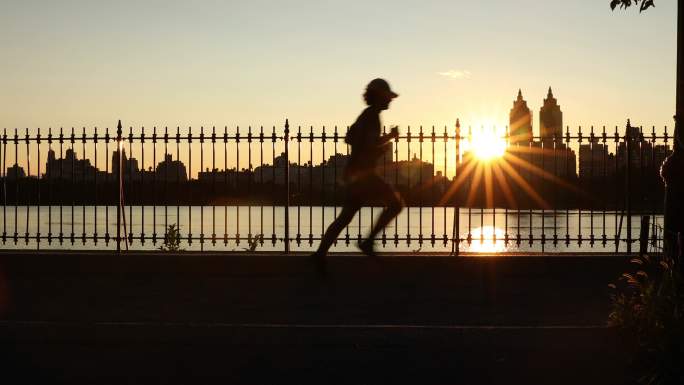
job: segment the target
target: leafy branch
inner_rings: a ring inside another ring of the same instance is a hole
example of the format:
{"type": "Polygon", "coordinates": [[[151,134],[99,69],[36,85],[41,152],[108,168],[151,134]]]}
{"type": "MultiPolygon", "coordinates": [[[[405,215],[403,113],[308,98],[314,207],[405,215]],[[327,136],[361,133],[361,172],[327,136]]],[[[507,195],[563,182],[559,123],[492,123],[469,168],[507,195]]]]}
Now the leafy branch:
{"type": "Polygon", "coordinates": [[[172,252],[183,251],[180,247],[181,239],[180,231],[176,224],[172,224],[168,226],[168,227],[164,236],[163,244],[159,248],[159,250],[164,251],[168,251],[172,252]]]}
{"type": "Polygon", "coordinates": [[[655,7],[654,0],[611,0],[610,6],[613,11],[618,5],[621,9],[625,9],[633,5],[639,6],[639,12],[642,12],[650,7],[655,7]]]}
{"type": "Polygon", "coordinates": [[[249,247],[247,248],[243,248],[245,251],[252,252],[256,251],[257,247],[262,244],[263,244],[264,240],[264,238],[263,234],[258,234],[253,238],[248,240],[248,243],[249,247]]]}

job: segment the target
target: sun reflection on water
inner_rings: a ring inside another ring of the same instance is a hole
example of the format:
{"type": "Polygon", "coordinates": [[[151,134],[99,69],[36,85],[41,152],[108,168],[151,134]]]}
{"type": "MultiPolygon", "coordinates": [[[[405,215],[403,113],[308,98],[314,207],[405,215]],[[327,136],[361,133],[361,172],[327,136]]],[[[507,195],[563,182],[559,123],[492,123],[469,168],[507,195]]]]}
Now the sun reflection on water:
{"type": "MultiPolygon", "coordinates": [[[[469,245],[466,241],[462,244],[464,248],[463,251],[478,253],[497,253],[506,252],[507,248],[504,241],[505,235],[504,231],[502,229],[491,226],[476,227],[470,232],[471,238],[471,242],[469,245]]],[[[462,238],[468,239],[468,232],[462,234],[462,238]]]]}

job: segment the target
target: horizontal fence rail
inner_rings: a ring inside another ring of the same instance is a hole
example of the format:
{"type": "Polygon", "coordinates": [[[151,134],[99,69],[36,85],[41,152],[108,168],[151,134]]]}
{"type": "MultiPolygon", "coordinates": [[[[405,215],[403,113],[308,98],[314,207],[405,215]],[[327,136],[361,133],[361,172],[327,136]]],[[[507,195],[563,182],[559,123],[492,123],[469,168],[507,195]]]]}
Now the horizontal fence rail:
{"type": "MultiPolygon", "coordinates": [[[[313,250],[344,202],[345,187],[342,175],[351,150],[344,140],[348,127],[290,127],[287,122],[283,127],[190,128],[170,127],[99,129],[4,129],[1,142],[2,186],[2,248],[156,249],[161,248],[238,251],[269,250],[313,250]]],[[[642,217],[649,216],[647,238],[651,245],[660,245],[662,232],[654,231],[662,225],[663,186],[658,168],[671,150],[672,138],[665,129],[634,127],[628,122],[627,127],[577,129],[541,136],[520,136],[505,128],[438,127],[405,127],[378,161],[377,173],[400,192],[409,206],[377,238],[377,246],[394,251],[423,252],[579,252],[584,251],[633,252],[633,244],[643,238],[642,217]]],[[[333,251],[351,250],[362,239],[383,207],[377,197],[368,197],[367,204],[342,234],[333,251]]]]}

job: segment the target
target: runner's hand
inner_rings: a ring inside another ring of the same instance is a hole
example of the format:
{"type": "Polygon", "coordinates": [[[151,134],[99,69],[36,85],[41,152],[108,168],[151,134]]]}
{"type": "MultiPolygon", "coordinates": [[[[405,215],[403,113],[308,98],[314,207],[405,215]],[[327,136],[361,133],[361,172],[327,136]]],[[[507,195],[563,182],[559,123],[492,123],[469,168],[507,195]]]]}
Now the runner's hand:
{"type": "Polygon", "coordinates": [[[395,138],[399,136],[398,130],[398,126],[392,126],[390,130],[390,134],[395,138]]]}

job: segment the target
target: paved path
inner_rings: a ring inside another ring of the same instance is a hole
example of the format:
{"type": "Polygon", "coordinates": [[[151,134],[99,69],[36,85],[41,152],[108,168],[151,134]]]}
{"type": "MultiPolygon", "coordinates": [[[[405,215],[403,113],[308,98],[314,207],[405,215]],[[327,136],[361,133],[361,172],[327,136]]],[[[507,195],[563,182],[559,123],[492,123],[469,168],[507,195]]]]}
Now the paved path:
{"type": "Polygon", "coordinates": [[[609,309],[607,284],[625,269],[626,258],[598,256],[530,257],[440,257],[388,256],[376,261],[355,255],[331,256],[328,276],[320,277],[306,257],[271,254],[222,255],[218,254],[190,254],[170,255],[142,253],[116,257],[108,254],[4,254],[0,254],[6,301],[0,327],[7,373],[23,376],[28,382],[101,383],[356,383],[590,383],[613,384],[626,383],[626,357],[614,332],[604,327],[609,309]]]}

